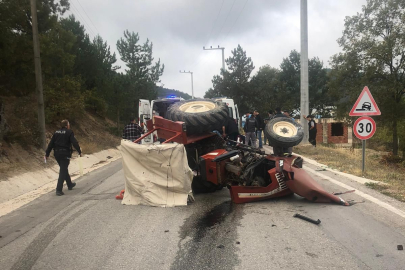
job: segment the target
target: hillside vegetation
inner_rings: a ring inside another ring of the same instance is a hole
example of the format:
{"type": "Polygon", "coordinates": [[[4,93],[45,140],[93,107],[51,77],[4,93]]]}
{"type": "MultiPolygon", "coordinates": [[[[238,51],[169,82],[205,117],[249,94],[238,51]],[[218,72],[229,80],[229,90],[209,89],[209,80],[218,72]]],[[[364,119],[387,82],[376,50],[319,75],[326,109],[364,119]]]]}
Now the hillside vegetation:
{"type": "MultiPolygon", "coordinates": [[[[38,25],[41,59],[47,143],[62,119],[68,119],[83,149],[84,153],[88,154],[119,145],[123,125],[128,122],[130,117],[137,116],[138,99],[152,99],[170,94],[181,96],[186,99],[191,97],[179,91],[156,86],[164,70],[164,64],[153,58],[153,43],[147,38],[141,39],[137,32],[122,29],[122,37],[115,43],[121,59],[125,64],[125,69],[116,65],[117,55],[111,52],[110,45],[99,35],[91,39],[83,25],[73,16],[62,17],[70,7],[70,0],[37,0],[38,25]]],[[[43,149],[39,149],[41,144],[38,116],[33,46],[33,34],[30,1],[0,0],[0,174],[2,179],[15,172],[34,169],[43,164],[43,149]]]]}
{"type": "MultiPolygon", "coordinates": [[[[16,174],[30,171],[39,170],[44,168],[44,151],[38,147],[38,139],[36,125],[36,107],[29,104],[35,104],[35,100],[25,99],[21,99],[13,97],[2,98],[11,106],[6,106],[5,115],[9,122],[9,130],[4,138],[0,143],[0,182],[16,174]]],[[[116,123],[106,118],[93,113],[84,111],[73,121],[71,121],[71,127],[82,149],[84,154],[89,154],[118,146],[120,142],[120,137],[112,133],[117,133],[116,123]]],[[[47,124],[46,131],[47,143],[50,140],[55,130],[59,128],[59,124],[47,124]]],[[[52,165],[57,162],[52,158],[47,161],[52,165]]]]}
{"type": "MultiPolygon", "coordinates": [[[[45,114],[45,121],[48,126],[55,126],[63,119],[80,122],[86,112],[99,117],[114,119],[117,129],[131,117],[137,115],[138,98],[155,99],[157,95],[157,85],[164,70],[164,66],[159,59],[155,60],[153,54],[153,43],[146,38],[142,41],[138,33],[123,29],[123,36],[115,43],[121,59],[126,67],[122,69],[116,65],[117,57],[105,40],[99,34],[91,40],[83,25],[73,16],[61,17],[70,7],[69,0],[37,0],[37,5],[39,40],[40,44],[45,114]]],[[[0,0],[0,140],[25,142],[30,137],[30,146],[39,146],[36,114],[37,101],[33,46],[33,34],[30,1],[0,0]],[[19,116],[21,125],[17,125],[13,113],[19,116]],[[26,124],[28,118],[30,124],[26,124]]]]}

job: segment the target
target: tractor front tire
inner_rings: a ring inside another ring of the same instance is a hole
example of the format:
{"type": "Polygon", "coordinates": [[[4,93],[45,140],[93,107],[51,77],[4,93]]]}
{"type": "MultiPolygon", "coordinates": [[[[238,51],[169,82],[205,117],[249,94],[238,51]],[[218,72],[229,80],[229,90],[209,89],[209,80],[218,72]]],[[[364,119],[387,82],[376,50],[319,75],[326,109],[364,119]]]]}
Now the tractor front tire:
{"type": "Polygon", "coordinates": [[[278,117],[272,119],[267,123],[264,131],[265,135],[268,140],[270,145],[273,146],[283,147],[286,148],[295,146],[299,144],[302,140],[304,136],[304,132],[302,126],[296,122],[292,119],[287,117],[278,117]]]}
{"type": "Polygon", "coordinates": [[[170,106],[167,112],[166,118],[173,121],[181,121],[186,124],[187,134],[199,134],[207,132],[211,132],[217,129],[220,133],[224,122],[228,116],[228,109],[225,104],[208,99],[191,99],[193,100],[188,100],[177,102],[170,106]]]}

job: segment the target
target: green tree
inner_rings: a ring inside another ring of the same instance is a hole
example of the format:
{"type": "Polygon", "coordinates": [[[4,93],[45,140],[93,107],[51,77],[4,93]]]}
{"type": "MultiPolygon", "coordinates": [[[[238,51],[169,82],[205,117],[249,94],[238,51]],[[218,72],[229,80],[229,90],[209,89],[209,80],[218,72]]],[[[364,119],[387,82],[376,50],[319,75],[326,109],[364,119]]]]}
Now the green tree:
{"type": "Polygon", "coordinates": [[[405,72],[405,32],[405,2],[398,0],[367,0],[367,4],[362,8],[362,12],[352,17],[346,17],[344,34],[338,41],[344,53],[336,55],[332,58],[333,71],[331,77],[334,81],[331,86],[333,94],[340,98],[336,106],[350,106],[354,101],[353,97],[358,96],[365,84],[370,88],[382,112],[380,120],[383,125],[389,125],[392,130],[392,136],[393,154],[398,155],[398,122],[404,118],[405,72]],[[340,87],[336,85],[339,81],[352,82],[357,88],[350,94],[346,96],[338,92],[340,87]],[[341,78],[351,70],[355,73],[348,79],[341,78]]]}
{"type": "Polygon", "coordinates": [[[252,95],[252,103],[255,104],[255,108],[264,115],[267,115],[267,113],[270,109],[273,110],[285,101],[283,97],[283,93],[281,87],[280,78],[280,70],[267,65],[264,66],[260,67],[258,72],[253,76],[250,82],[250,88],[252,95]]]}
{"type": "MultiPolygon", "coordinates": [[[[222,95],[220,91],[219,87],[215,87],[217,88],[210,88],[205,92],[204,97],[204,98],[208,98],[210,99],[220,97],[222,97],[222,95]]],[[[213,81],[217,81],[216,77],[215,75],[213,81]]]]}
{"type": "MultiPolygon", "coordinates": [[[[284,58],[280,66],[281,70],[280,74],[281,90],[278,94],[283,108],[289,110],[301,111],[300,110],[300,54],[296,50],[293,50],[287,58],[284,58]]],[[[309,94],[309,106],[310,112],[316,111],[314,112],[323,116],[329,116],[329,111],[331,103],[331,100],[327,94],[328,87],[327,86],[328,81],[327,72],[322,63],[317,56],[308,60],[309,94]]]]}
{"type": "Polygon", "coordinates": [[[164,69],[164,64],[160,64],[160,59],[153,65],[153,45],[148,38],[143,45],[138,44],[140,38],[139,37],[138,33],[130,32],[127,29],[124,33],[124,37],[117,41],[117,48],[121,57],[121,60],[126,63],[126,65],[128,68],[127,72],[130,76],[132,80],[137,82],[141,81],[145,81],[149,82],[156,83],[160,81],[160,77],[163,73],[164,69]]]}
{"type": "Polygon", "coordinates": [[[126,70],[125,81],[130,83],[126,91],[128,92],[126,102],[129,107],[129,111],[135,113],[138,108],[138,101],[140,98],[147,99],[155,99],[157,95],[156,83],[159,82],[164,70],[164,64],[161,64],[160,59],[157,62],[153,63],[153,45],[148,38],[144,44],[139,44],[140,39],[138,34],[127,30],[124,33],[124,37],[117,41],[117,48],[121,57],[121,59],[126,65],[128,69],[126,70]]]}
{"type": "MultiPolygon", "coordinates": [[[[30,2],[26,0],[4,0],[0,2],[0,94],[7,95],[15,95],[24,96],[35,91],[34,63],[33,56],[32,33],[30,2]]],[[[65,11],[69,8],[69,0],[42,0],[37,2],[37,7],[39,31],[40,37],[47,33],[54,27],[57,22],[59,15],[63,15],[65,11]]]]}
{"type": "Polygon", "coordinates": [[[74,34],[76,37],[76,41],[73,47],[72,51],[75,55],[74,74],[83,80],[82,90],[85,94],[86,109],[105,117],[108,110],[109,104],[112,101],[108,98],[109,92],[113,91],[113,82],[115,74],[115,70],[120,67],[115,66],[116,61],[116,57],[115,53],[111,53],[110,46],[98,35],[91,42],[89,37],[84,28],[78,20],[72,15],[67,18],[62,19],[61,22],[63,28],[74,34]]]}
{"type": "Polygon", "coordinates": [[[212,78],[213,87],[205,95],[205,97],[225,96],[233,99],[238,106],[240,112],[246,112],[252,110],[254,105],[252,102],[252,97],[249,86],[249,80],[251,73],[255,67],[250,57],[247,57],[246,53],[240,45],[232,51],[232,56],[225,60],[229,70],[221,70],[221,76],[217,75],[212,78]]]}

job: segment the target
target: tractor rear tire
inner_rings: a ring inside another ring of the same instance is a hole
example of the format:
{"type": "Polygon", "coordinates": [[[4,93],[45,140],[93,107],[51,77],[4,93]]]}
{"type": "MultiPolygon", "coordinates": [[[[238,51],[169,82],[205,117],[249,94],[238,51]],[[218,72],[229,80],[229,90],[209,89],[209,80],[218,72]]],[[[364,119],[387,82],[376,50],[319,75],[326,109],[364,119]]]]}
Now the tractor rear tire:
{"type": "Polygon", "coordinates": [[[267,123],[264,131],[265,135],[268,140],[270,145],[273,146],[283,147],[286,148],[295,146],[299,144],[302,140],[304,136],[304,132],[302,126],[296,122],[292,119],[287,117],[278,117],[272,119],[267,123]]]}
{"type": "Polygon", "coordinates": [[[212,100],[208,99],[192,99],[194,100],[189,100],[177,102],[170,106],[166,114],[166,118],[173,121],[183,121],[186,125],[187,134],[200,134],[216,130],[220,132],[222,131],[222,126],[224,122],[228,116],[228,108],[224,103],[216,102],[212,100]]]}

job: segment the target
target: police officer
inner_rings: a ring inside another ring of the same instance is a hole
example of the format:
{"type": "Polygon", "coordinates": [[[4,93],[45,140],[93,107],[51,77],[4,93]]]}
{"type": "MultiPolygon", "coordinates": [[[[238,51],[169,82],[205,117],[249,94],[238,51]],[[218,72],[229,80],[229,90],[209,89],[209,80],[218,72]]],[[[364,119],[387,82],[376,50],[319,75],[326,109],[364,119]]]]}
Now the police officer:
{"type": "Polygon", "coordinates": [[[46,150],[45,160],[49,157],[51,151],[54,149],[54,155],[60,167],[59,176],[57,185],[56,190],[56,195],[59,196],[65,195],[62,190],[64,181],[66,180],[66,183],[69,190],[72,190],[76,183],[72,182],[68,170],[69,162],[73,151],[72,144],[78,152],[81,157],[82,153],[78,142],[74,136],[73,132],[70,128],[70,124],[68,120],[63,120],[61,123],[61,129],[56,131],[53,136],[46,150]]]}

